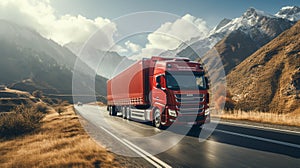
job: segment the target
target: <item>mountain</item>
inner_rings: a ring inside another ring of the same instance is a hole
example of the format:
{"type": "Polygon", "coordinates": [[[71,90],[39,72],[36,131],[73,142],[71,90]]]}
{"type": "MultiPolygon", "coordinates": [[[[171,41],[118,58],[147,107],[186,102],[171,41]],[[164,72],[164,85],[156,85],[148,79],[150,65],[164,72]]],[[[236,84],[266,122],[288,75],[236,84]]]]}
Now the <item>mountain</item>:
{"type": "Polygon", "coordinates": [[[208,37],[202,39],[194,38],[187,42],[180,44],[179,47],[173,50],[168,50],[159,54],[159,56],[166,57],[187,57],[191,59],[192,60],[194,60],[198,59],[208,51],[216,44],[218,40],[221,40],[218,38],[212,37],[208,37]]]}
{"type": "Polygon", "coordinates": [[[246,110],[270,111],[282,113],[291,112],[300,108],[300,40],[299,42],[300,34],[300,21],[291,28],[287,30],[247,58],[241,63],[231,72],[228,74],[227,79],[228,88],[236,102],[236,108],[246,110]]]}
{"type": "MultiPolygon", "coordinates": [[[[53,41],[44,38],[39,34],[33,30],[5,20],[0,20],[0,77],[1,79],[0,84],[4,84],[13,88],[27,91],[40,90],[44,91],[46,93],[55,93],[60,94],[64,93],[68,94],[72,94],[72,88],[73,72],[79,72],[80,76],[84,78],[90,77],[94,71],[79,59],[70,51],[68,49],[57,44],[53,41]],[[74,69],[75,62],[80,65],[78,69],[74,69]]],[[[104,95],[106,94],[106,79],[101,77],[96,77],[97,81],[96,82],[105,87],[96,89],[98,93],[104,95]]],[[[83,80],[77,85],[82,88],[88,86],[83,80]]]]}
{"type": "Polygon", "coordinates": [[[283,7],[279,12],[274,15],[281,18],[287,19],[291,21],[296,21],[300,20],[300,7],[296,6],[285,6],[287,7],[283,7]]]}
{"type": "Polygon", "coordinates": [[[266,14],[253,8],[249,8],[240,18],[235,19],[230,22],[225,26],[215,31],[218,33],[232,31],[228,34],[220,41],[215,45],[215,48],[219,53],[223,63],[225,72],[227,74],[237,65],[261,47],[287,29],[291,27],[294,23],[288,20],[280,18],[275,17],[271,15],[266,14]]]}
{"type": "MultiPolygon", "coordinates": [[[[215,34],[219,33],[228,34],[228,33],[236,30],[240,30],[247,34],[253,34],[253,29],[259,29],[262,33],[263,34],[269,34],[269,35],[273,32],[269,32],[268,27],[264,24],[267,24],[270,20],[274,19],[278,19],[278,18],[270,14],[268,14],[264,12],[251,7],[244,12],[242,16],[237,18],[233,19],[223,26],[220,26],[221,23],[214,29],[211,32],[211,34],[215,34]]],[[[223,22],[225,21],[220,21],[223,22]]]]}
{"type": "Polygon", "coordinates": [[[71,68],[73,68],[74,63],[76,59],[76,56],[71,52],[67,49],[62,47],[53,41],[51,40],[46,39],[39,34],[35,31],[29,28],[4,20],[0,20],[0,34],[1,40],[14,46],[18,48],[18,50],[28,49],[32,48],[34,52],[43,53],[47,54],[52,58],[58,63],[62,65],[66,65],[71,68]]]}
{"type": "Polygon", "coordinates": [[[213,31],[219,30],[220,29],[225,26],[230,22],[233,20],[226,18],[222,19],[224,20],[221,20],[219,24],[215,27],[213,31]]]}
{"type": "Polygon", "coordinates": [[[225,73],[227,74],[237,65],[254,52],[274,38],[284,31],[289,28],[295,23],[287,19],[275,16],[253,8],[249,8],[248,10],[244,12],[242,16],[231,20],[227,19],[222,20],[210,33],[206,38],[201,37],[195,38],[190,41],[186,42],[176,49],[171,51],[164,52],[160,55],[172,55],[186,57],[199,60],[199,57],[201,57],[203,63],[208,63],[211,57],[208,53],[213,53],[216,55],[214,51],[217,51],[221,59],[224,66],[225,73]]]}
{"type": "Polygon", "coordinates": [[[124,56],[120,56],[117,52],[109,51],[104,51],[97,49],[94,47],[90,45],[85,45],[81,43],[69,43],[64,46],[71,50],[74,54],[81,58],[84,62],[97,72],[98,75],[108,78],[108,79],[112,77],[125,69],[135,62],[135,61],[131,60],[124,56]]]}

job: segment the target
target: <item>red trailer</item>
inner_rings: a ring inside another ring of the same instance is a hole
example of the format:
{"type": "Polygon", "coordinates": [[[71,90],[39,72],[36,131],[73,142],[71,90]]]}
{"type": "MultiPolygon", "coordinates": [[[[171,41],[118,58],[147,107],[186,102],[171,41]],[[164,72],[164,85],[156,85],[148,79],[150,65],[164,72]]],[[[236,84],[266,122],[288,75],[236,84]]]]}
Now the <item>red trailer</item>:
{"type": "Polygon", "coordinates": [[[142,121],[152,121],[155,127],[169,126],[172,124],[183,124],[200,125],[209,120],[209,107],[208,82],[203,67],[197,62],[193,62],[186,58],[171,58],[153,57],[150,59],[144,59],[137,62],[111,79],[107,81],[107,91],[108,109],[110,115],[116,116],[118,112],[121,112],[123,118],[132,119],[136,119],[142,121]]]}

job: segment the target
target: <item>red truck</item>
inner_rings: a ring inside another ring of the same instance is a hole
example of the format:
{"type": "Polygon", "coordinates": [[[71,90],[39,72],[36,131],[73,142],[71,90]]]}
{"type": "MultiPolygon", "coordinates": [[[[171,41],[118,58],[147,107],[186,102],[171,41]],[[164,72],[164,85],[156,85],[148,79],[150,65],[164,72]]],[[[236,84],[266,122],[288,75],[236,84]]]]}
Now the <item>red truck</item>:
{"type": "Polygon", "coordinates": [[[118,112],[122,112],[122,117],[124,118],[142,121],[151,121],[155,127],[159,128],[169,126],[173,124],[186,124],[195,126],[199,126],[210,121],[209,105],[208,80],[205,76],[205,72],[202,66],[197,62],[191,61],[187,58],[178,57],[174,58],[166,58],[153,56],[151,59],[142,59],[126,69],[111,79],[107,81],[107,98],[108,104],[107,109],[112,116],[116,116],[118,112]]]}

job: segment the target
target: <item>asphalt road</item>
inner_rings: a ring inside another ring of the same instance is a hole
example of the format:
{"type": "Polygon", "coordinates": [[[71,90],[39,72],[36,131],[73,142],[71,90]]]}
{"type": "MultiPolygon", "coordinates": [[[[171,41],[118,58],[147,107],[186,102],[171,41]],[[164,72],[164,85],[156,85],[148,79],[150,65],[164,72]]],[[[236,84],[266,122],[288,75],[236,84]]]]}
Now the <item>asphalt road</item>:
{"type": "Polygon", "coordinates": [[[106,107],[100,107],[89,105],[75,106],[76,111],[82,117],[81,122],[88,133],[100,144],[116,154],[131,157],[134,162],[139,162],[139,165],[145,167],[240,167],[289,167],[293,168],[300,167],[300,134],[299,132],[265,128],[261,127],[254,127],[241,124],[222,122],[218,123],[216,128],[212,130],[200,129],[189,131],[186,136],[185,131],[190,129],[188,126],[179,131],[161,130],[153,127],[148,123],[129,121],[120,117],[115,117],[109,116],[106,107]],[[213,131],[207,140],[199,139],[199,135],[206,132],[213,131]]]}

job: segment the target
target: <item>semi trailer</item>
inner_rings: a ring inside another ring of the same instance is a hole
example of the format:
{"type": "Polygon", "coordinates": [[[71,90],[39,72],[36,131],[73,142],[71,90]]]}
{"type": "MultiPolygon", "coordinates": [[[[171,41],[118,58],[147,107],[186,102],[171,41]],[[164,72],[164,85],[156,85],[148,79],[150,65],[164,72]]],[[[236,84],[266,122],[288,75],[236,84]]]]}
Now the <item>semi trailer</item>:
{"type": "Polygon", "coordinates": [[[183,125],[181,124],[199,126],[210,121],[209,102],[209,94],[208,92],[209,86],[205,71],[201,64],[197,62],[191,61],[187,58],[178,57],[172,58],[154,56],[149,59],[145,58],[135,63],[109,80],[107,82],[107,110],[109,111],[109,115],[114,116],[121,113],[121,114],[124,119],[128,119],[142,121],[151,121],[156,128],[171,126],[173,124],[183,125]]]}

